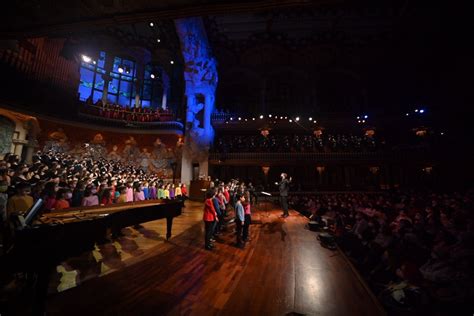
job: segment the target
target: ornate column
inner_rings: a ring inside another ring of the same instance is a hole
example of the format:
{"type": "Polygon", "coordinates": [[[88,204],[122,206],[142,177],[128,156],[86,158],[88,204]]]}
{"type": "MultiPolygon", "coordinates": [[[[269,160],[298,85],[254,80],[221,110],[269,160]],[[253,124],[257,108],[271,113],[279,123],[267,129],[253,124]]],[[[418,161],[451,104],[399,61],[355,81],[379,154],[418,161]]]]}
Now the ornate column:
{"type": "Polygon", "coordinates": [[[192,179],[192,163],[199,163],[199,174],[202,176],[208,176],[208,157],[210,145],[214,138],[214,132],[211,122],[211,115],[214,109],[215,93],[218,79],[216,65],[216,61],[212,55],[203,23],[201,18],[187,18],[175,20],[175,24],[178,36],[179,36],[184,63],[184,71],[185,87],[187,99],[185,142],[182,161],[182,166],[181,181],[188,184],[192,179]],[[202,123],[198,118],[198,114],[203,110],[203,119],[202,123]]]}
{"type": "Polygon", "coordinates": [[[31,163],[35,150],[38,146],[38,136],[40,132],[38,121],[34,118],[30,118],[23,122],[23,126],[26,132],[23,140],[17,140],[17,145],[22,143],[22,146],[17,146],[16,149],[15,154],[21,157],[24,150],[24,158],[26,163],[31,163]]]}
{"type": "Polygon", "coordinates": [[[137,79],[135,82],[135,107],[141,107],[141,103],[140,90],[144,77],[145,67],[151,60],[151,54],[149,50],[145,48],[141,47],[132,47],[127,50],[127,53],[132,56],[135,60],[136,73],[135,76],[137,79]]]}
{"type": "Polygon", "coordinates": [[[136,66],[136,79],[134,88],[135,94],[135,106],[136,108],[141,107],[140,90],[141,86],[143,82],[144,73],[145,65],[141,59],[140,62],[137,59],[136,66]]]}
{"type": "Polygon", "coordinates": [[[25,148],[26,146],[25,161],[27,164],[32,163],[32,158],[34,154],[35,150],[38,146],[38,143],[37,138],[40,131],[39,125],[36,119],[28,119],[30,120],[24,122],[24,126],[27,131],[27,143],[24,144],[25,148]]]}
{"type": "Polygon", "coordinates": [[[108,92],[109,85],[111,80],[110,72],[111,72],[113,68],[113,64],[114,56],[112,55],[110,56],[106,55],[104,68],[106,72],[106,73],[102,75],[103,81],[104,79],[104,84],[102,98],[102,103],[104,106],[107,102],[108,92]]]}

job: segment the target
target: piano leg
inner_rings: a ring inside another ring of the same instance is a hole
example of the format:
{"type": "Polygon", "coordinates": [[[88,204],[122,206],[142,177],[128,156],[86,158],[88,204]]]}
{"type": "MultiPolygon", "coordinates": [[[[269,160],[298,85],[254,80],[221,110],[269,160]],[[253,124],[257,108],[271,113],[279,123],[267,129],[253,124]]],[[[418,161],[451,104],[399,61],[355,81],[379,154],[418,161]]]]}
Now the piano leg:
{"type": "Polygon", "coordinates": [[[38,269],[37,274],[37,278],[35,288],[35,292],[33,300],[32,309],[32,315],[45,315],[46,309],[46,302],[48,293],[49,283],[51,277],[54,270],[51,266],[43,266],[38,269]]]}
{"type": "Polygon", "coordinates": [[[167,220],[167,228],[166,239],[169,240],[169,238],[170,238],[172,234],[171,233],[172,229],[173,217],[172,218],[171,216],[166,218],[167,220]]]}

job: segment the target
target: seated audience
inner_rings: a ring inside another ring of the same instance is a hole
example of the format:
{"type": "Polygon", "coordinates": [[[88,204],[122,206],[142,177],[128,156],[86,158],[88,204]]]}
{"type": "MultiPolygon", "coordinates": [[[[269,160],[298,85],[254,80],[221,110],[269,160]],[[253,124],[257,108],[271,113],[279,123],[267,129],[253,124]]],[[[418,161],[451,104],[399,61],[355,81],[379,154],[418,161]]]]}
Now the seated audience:
{"type": "Polygon", "coordinates": [[[320,223],[320,227],[334,234],[339,247],[347,254],[390,313],[395,314],[411,309],[412,313],[428,314],[436,312],[436,308],[442,306],[447,310],[460,307],[453,302],[465,302],[474,289],[473,263],[474,259],[474,242],[473,191],[464,194],[454,193],[450,194],[422,193],[415,192],[357,193],[307,195],[294,195],[289,198],[291,206],[320,223]],[[465,291],[459,291],[460,285],[465,291]]]}

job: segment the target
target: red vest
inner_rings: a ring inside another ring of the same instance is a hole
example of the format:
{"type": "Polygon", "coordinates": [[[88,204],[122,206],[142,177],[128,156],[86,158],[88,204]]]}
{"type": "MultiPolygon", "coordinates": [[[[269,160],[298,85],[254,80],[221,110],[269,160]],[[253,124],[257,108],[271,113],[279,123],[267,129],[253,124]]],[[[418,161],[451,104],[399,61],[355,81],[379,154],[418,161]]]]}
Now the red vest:
{"type": "Polygon", "coordinates": [[[204,206],[203,219],[205,221],[215,221],[217,217],[217,214],[215,209],[213,205],[212,199],[206,199],[205,202],[204,206]]]}

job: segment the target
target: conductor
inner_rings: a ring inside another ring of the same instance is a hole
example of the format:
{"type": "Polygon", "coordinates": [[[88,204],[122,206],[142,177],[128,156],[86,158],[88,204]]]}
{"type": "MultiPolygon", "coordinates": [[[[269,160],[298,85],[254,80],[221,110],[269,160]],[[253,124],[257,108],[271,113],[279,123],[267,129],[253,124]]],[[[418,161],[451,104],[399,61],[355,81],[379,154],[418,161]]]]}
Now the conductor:
{"type": "Polygon", "coordinates": [[[281,180],[277,185],[279,186],[280,200],[281,206],[283,210],[282,218],[283,217],[285,218],[289,216],[288,207],[288,195],[290,183],[292,179],[291,178],[287,179],[288,175],[286,173],[282,173],[281,176],[281,180]]]}

